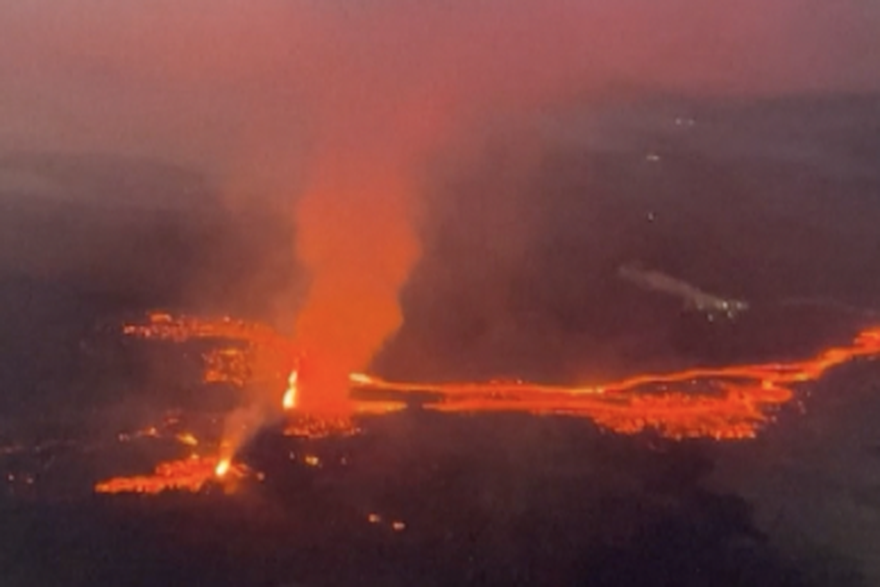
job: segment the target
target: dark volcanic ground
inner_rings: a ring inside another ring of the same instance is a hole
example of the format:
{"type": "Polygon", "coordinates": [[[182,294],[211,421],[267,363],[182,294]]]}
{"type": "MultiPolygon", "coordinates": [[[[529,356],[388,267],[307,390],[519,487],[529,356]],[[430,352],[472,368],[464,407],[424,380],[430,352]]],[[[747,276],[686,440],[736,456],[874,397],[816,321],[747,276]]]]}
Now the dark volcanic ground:
{"type": "MultiPolygon", "coordinates": [[[[850,364],[802,392],[806,414],[790,409],[756,441],[729,444],[664,442],[650,436],[623,438],[599,432],[589,422],[516,416],[447,417],[413,412],[364,422],[365,435],[303,446],[268,432],[253,443],[245,458],[268,476],[236,492],[138,498],[89,495],[90,483],[114,473],[145,471],[177,450],[149,438],[120,448],[116,433],[150,424],[168,408],[206,417],[235,406],[234,390],[203,387],[192,349],[131,344],[118,335],[119,323],[156,306],[278,320],[275,308],[301,290],[288,224],[259,202],[245,215],[230,212],[200,175],[156,162],[95,155],[15,153],[0,158],[0,445],[45,446],[39,453],[0,455],[0,471],[14,476],[1,487],[0,584],[17,585],[868,585],[880,582],[880,458],[878,369],[875,363],[850,364]],[[323,467],[307,467],[287,458],[291,451],[320,454],[323,467]]],[[[407,325],[375,363],[382,375],[419,379],[518,377],[547,381],[600,380],[643,370],[807,355],[875,320],[868,310],[880,304],[880,176],[877,171],[880,102],[876,97],[813,98],[754,104],[694,103],[670,100],[610,109],[551,113],[534,125],[493,133],[473,163],[438,162],[426,187],[425,255],[404,294],[407,325]],[[634,288],[614,277],[619,264],[639,261],[715,292],[749,300],[754,308],[733,323],[684,312],[679,301],[634,288]]]]}
{"type": "Polygon", "coordinates": [[[5,528],[2,559],[7,584],[138,585],[355,585],[518,585],[826,585],[860,585],[856,566],[825,551],[796,558],[782,554],[755,525],[753,508],[739,496],[706,490],[703,482],[712,468],[712,450],[700,443],[668,444],[647,439],[623,439],[601,435],[584,423],[516,417],[447,418],[411,415],[388,418],[369,427],[367,435],[344,443],[325,442],[308,449],[322,457],[322,468],[278,462],[278,454],[301,448],[276,438],[265,438],[250,452],[249,461],[269,465],[264,483],[241,488],[238,494],[166,495],[158,497],[101,497],[43,501],[3,500],[5,528]],[[370,512],[382,516],[377,523],[367,522],[370,512]],[[405,529],[394,531],[393,522],[404,522],[405,529]]]}

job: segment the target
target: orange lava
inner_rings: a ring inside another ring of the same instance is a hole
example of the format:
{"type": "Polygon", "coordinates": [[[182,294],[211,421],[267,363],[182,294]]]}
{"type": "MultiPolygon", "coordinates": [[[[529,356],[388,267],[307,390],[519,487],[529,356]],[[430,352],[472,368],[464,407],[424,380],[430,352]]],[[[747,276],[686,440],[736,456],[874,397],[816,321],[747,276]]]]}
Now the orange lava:
{"type": "Polygon", "coordinates": [[[447,412],[515,411],[536,414],[562,414],[589,418],[601,426],[618,433],[631,434],[650,428],[669,438],[709,437],[719,439],[751,438],[771,419],[773,408],[791,401],[795,384],[818,380],[831,368],[855,359],[880,356],[880,327],[861,332],[850,345],[829,348],[814,358],[803,361],[691,369],[671,373],[641,375],[597,386],[562,387],[527,384],[431,384],[394,383],[361,374],[353,375],[353,386],[363,391],[438,394],[426,407],[447,412]]]}
{"type": "MultiPolygon", "coordinates": [[[[732,439],[754,437],[759,429],[772,420],[774,410],[792,400],[796,384],[818,380],[831,368],[855,359],[880,355],[880,326],[862,331],[849,345],[829,348],[814,358],[800,361],[690,369],[662,374],[646,374],[600,385],[567,387],[520,383],[461,383],[439,384],[389,381],[365,374],[354,373],[349,376],[349,387],[354,393],[353,407],[357,412],[386,413],[416,402],[428,409],[456,413],[513,411],[539,415],[558,414],[588,418],[603,428],[622,434],[632,434],[652,428],[664,436],[675,439],[701,437],[732,439]]],[[[293,345],[265,326],[238,327],[226,334],[234,339],[236,333],[261,332],[260,342],[253,347],[251,356],[264,366],[280,361],[271,371],[283,371],[282,366],[290,365],[296,355],[293,345]]],[[[163,319],[156,328],[146,330],[152,337],[186,339],[184,324],[193,326],[196,337],[205,332],[216,333],[224,329],[194,319],[178,322],[163,319]]],[[[339,424],[322,426],[312,421],[307,425],[291,423],[289,432],[294,435],[304,431],[334,429],[339,424]]]]}
{"type": "Polygon", "coordinates": [[[299,354],[291,341],[265,325],[226,317],[210,320],[186,316],[176,317],[166,313],[156,312],[150,314],[146,324],[127,324],[122,328],[125,335],[152,340],[165,340],[178,343],[195,339],[214,341],[218,346],[203,355],[205,366],[204,381],[211,383],[227,383],[238,386],[253,383],[263,385],[288,377],[298,364],[299,354]]]}
{"type": "Polygon", "coordinates": [[[183,459],[160,463],[150,475],[117,477],[96,484],[94,490],[98,493],[120,494],[125,493],[156,494],[167,491],[178,491],[197,492],[203,489],[207,483],[223,478],[243,478],[246,474],[246,470],[242,465],[230,464],[221,476],[216,472],[221,461],[215,457],[204,457],[193,456],[183,459]]]}
{"type": "Polygon", "coordinates": [[[290,418],[283,432],[284,436],[314,439],[332,436],[351,436],[359,433],[360,430],[349,417],[317,417],[305,415],[295,415],[290,418]]]}

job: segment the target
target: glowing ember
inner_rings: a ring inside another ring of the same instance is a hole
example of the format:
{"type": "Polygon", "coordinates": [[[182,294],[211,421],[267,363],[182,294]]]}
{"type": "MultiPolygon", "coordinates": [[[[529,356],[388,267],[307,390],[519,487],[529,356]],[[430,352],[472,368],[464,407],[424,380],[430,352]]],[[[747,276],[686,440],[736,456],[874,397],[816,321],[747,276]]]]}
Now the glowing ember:
{"type": "Polygon", "coordinates": [[[246,475],[247,469],[240,465],[233,465],[228,461],[219,461],[215,458],[192,456],[188,458],[161,463],[156,467],[152,474],[139,476],[117,477],[98,483],[94,488],[97,493],[132,493],[155,494],[167,491],[179,491],[198,492],[209,482],[215,480],[217,476],[223,477],[230,476],[240,478],[246,475]]]}
{"type": "Polygon", "coordinates": [[[354,384],[368,384],[372,382],[372,378],[366,374],[360,373],[350,373],[349,378],[350,382],[354,384]]]}

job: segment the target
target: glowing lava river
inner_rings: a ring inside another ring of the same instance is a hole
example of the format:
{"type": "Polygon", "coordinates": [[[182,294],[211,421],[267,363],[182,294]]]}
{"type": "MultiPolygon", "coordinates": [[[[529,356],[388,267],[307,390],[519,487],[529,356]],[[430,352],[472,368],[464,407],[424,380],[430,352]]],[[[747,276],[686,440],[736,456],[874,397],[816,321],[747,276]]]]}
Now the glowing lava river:
{"type": "MultiPolygon", "coordinates": [[[[676,372],[640,375],[599,385],[566,387],[517,382],[495,382],[435,383],[393,382],[362,373],[350,374],[352,414],[383,414],[417,404],[426,409],[449,413],[518,412],[539,415],[560,415],[589,419],[602,428],[619,434],[635,434],[648,429],[670,439],[709,438],[724,440],[751,438],[773,419],[776,409],[795,398],[794,386],[819,379],[830,369],[856,359],[880,357],[880,326],[860,332],[850,344],[828,348],[814,357],[797,361],[689,369],[676,372]]],[[[147,339],[181,342],[192,339],[206,339],[216,343],[216,347],[204,355],[206,382],[223,382],[241,387],[249,385],[278,389],[277,407],[291,414],[285,435],[312,436],[355,433],[357,429],[351,419],[324,420],[296,414],[299,374],[299,354],[293,343],[267,326],[226,318],[214,321],[152,313],[146,323],[125,326],[124,334],[147,339]]],[[[240,478],[248,474],[247,468],[220,457],[196,457],[160,464],[152,475],[111,479],[96,486],[98,492],[156,492],[168,489],[199,491],[210,480],[227,477],[240,478]]]]}

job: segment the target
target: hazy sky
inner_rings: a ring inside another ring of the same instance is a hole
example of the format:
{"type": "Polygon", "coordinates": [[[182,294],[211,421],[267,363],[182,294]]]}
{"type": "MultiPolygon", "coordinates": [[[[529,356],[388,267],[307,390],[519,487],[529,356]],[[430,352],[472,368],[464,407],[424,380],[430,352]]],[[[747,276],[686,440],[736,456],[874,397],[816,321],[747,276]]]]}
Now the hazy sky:
{"type": "Polygon", "coordinates": [[[5,3],[0,12],[0,77],[4,90],[0,106],[0,149],[37,149],[141,152],[200,164],[227,184],[258,184],[259,175],[291,176],[263,178],[263,182],[291,181],[310,141],[329,132],[380,133],[386,120],[406,104],[419,103],[418,121],[442,115],[446,126],[486,109],[514,108],[614,83],[720,92],[760,92],[876,88],[880,83],[880,4],[874,0],[740,0],[732,3],[697,0],[448,0],[433,2],[397,0],[32,0],[5,3]]]}

